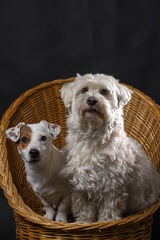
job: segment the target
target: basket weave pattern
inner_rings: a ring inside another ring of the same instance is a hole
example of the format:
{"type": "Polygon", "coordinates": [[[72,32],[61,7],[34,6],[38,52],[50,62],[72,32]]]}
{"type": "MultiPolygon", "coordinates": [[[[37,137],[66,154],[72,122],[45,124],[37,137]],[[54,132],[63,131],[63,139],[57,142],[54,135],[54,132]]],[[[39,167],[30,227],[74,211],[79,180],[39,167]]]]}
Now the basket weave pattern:
{"type": "MultiPolygon", "coordinates": [[[[43,213],[41,204],[39,200],[35,195],[26,180],[26,176],[23,163],[17,151],[15,144],[11,141],[7,141],[5,134],[6,129],[15,125],[20,122],[33,123],[43,120],[58,123],[61,127],[61,131],[60,135],[53,143],[59,148],[63,146],[66,132],[66,110],[61,100],[59,91],[63,84],[74,80],[74,78],[58,80],[42,84],[29,90],[16,99],[8,109],[3,116],[0,123],[0,185],[11,207],[13,208],[16,225],[16,235],[17,239],[55,239],[59,240],[66,239],[72,239],[76,240],[83,239],[88,239],[96,240],[100,239],[137,240],[149,240],[151,237],[153,213],[160,207],[160,199],[148,209],[137,213],[128,217],[119,220],[106,223],[101,222],[89,224],[73,223],[59,223],[48,220],[42,217],[43,213]]],[[[124,116],[125,122],[125,129],[128,134],[139,141],[149,156],[154,166],[160,171],[160,108],[155,104],[153,100],[136,89],[126,85],[128,87],[132,89],[134,93],[131,100],[125,108],[125,112],[124,116]]]]}

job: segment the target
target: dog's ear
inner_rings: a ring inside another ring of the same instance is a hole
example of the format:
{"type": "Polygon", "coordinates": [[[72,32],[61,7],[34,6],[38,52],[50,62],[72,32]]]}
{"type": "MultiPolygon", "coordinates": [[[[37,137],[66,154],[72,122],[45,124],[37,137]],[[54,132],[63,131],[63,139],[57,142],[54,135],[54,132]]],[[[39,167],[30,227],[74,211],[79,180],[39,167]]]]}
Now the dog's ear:
{"type": "Polygon", "coordinates": [[[118,94],[117,99],[118,97],[118,106],[121,107],[122,107],[127,104],[130,100],[133,92],[128,88],[125,86],[117,82],[118,86],[117,85],[118,90],[118,94]]]}
{"type": "Polygon", "coordinates": [[[44,121],[40,121],[46,125],[44,126],[47,126],[48,131],[52,139],[56,139],[56,138],[59,134],[61,130],[61,129],[60,125],[54,123],[50,123],[46,121],[42,120],[44,121]]]}
{"type": "Polygon", "coordinates": [[[81,77],[81,76],[78,72],[76,76],[77,77],[81,77]]]}
{"type": "Polygon", "coordinates": [[[22,125],[26,125],[25,124],[24,122],[22,122],[18,123],[15,127],[10,127],[12,128],[7,129],[5,133],[6,133],[6,136],[9,140],[10,138],[13,142],[17,142],[19,140],[20,136],[20,129],[22,125]]]}
{"type": "Polygon", "coordinates": [[[75,83],[73,82],[69,82],[71,83],[65,83],[60,90],[61,96],[62,99],[66,108],[70,108],[71,105],[74,92],[74,85],[75,83]]]}

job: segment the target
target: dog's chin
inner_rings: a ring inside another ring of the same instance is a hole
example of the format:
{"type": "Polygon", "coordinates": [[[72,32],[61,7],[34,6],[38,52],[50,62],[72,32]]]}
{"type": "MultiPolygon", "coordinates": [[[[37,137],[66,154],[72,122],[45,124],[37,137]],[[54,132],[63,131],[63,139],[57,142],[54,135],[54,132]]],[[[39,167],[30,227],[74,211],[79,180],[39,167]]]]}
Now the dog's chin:
{"type": "Polygon", "coordinates": [[[89,108],[91,109],[85,109],[82,111],[82,115],[83,117],[95,120],[98,118],[103,119],[103,114],[98,110],[94,108],[89,108]]]}
{"type": "Polygon", "coordinates": [[[31,158],[26,162],[30,164],[35,164],[39,162],[40,162],[40,158],[31,158]]]}

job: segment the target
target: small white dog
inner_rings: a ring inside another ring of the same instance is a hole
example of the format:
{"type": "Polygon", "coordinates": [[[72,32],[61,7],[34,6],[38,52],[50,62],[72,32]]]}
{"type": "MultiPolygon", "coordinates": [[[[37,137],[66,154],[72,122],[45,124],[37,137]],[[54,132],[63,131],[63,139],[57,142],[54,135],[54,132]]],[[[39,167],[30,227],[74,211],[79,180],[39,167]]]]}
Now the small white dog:
{"type": "Polygon", "coordinates": [[[61,170],[64,165],[64,160],[63,153],[56,148],[52,143],[52,140],[55,139],[60,132],[60,126],[56,124],[52,124],[45,121],[41,121],[40,123],[34,124],[26,124],[22,122],[18,124],[14,127],[10,128],[6,131],[6,137],[17,143],[17,148],[19,153],[24,161],[27,176],[27,180],[42,203],[46,212],[45,217],[51,220],[55,219],[56,221],[60,221],[67,222],[67,215],[69,208],[69,199],[67,191],[68,186],[67,179],[61,175],[61,170]],[[58,209],[58,212],[56,216],[56,209],[58,209]]]}
{"type": "Polygon", "coordinates": [[[73,82],[64,84],[61,90],[61,96],[64,103],[68,110],[67,124],[68,128],[65,150],[67,162],[63,172],[69,177],[72,185],[72,208],[74,217],[79,222],[109,221],[119,219],[125,216],[147,208],[158,199],[160,192],[160,174],[155,170],[145,152],[137,141],[127,136],[124,130],[123,107],[128,103],[131,98],[132,91],[122,85],[113,77],[102,74],[87,74],[83,76],[78,75],[73,82]]]}

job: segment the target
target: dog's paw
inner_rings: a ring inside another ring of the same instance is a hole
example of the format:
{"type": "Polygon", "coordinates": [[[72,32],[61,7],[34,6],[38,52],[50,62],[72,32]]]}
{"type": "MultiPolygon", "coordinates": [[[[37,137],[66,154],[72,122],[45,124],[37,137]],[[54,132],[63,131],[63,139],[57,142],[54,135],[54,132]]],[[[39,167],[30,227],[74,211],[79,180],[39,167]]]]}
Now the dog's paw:
{"type": "Polygon", "coordinates": [[[67,214],[58,212],[56,217],[55,220],[55,221],[60,222],[68,223],[67,222],[67,214]]]}
{"type": "Polygon", "coordinates": [[[53,220],[55,216],[55,210],[51,208],[52,209],[48,209],[46,206],[46,212],[44,216],[46,218],[50,220],[53,220]]]}
{"type": "Polygon", "coordinates": [[[43,207],[43,212],[46,213],[46,207],[43,207]]]}
{"type": "Polygon", "coordinates": [[[53,220],[53,214],[46,214],[45,213],[44,218],[50,219],[48,220],[53,220]]]}
{"type": "Polygon", "coordinates": [[[122,218],[118,216],[113,216],[115,217],[104,217],[98,218],[98,222],[109,222],[117,220],[120,220],[122,218]]]}

